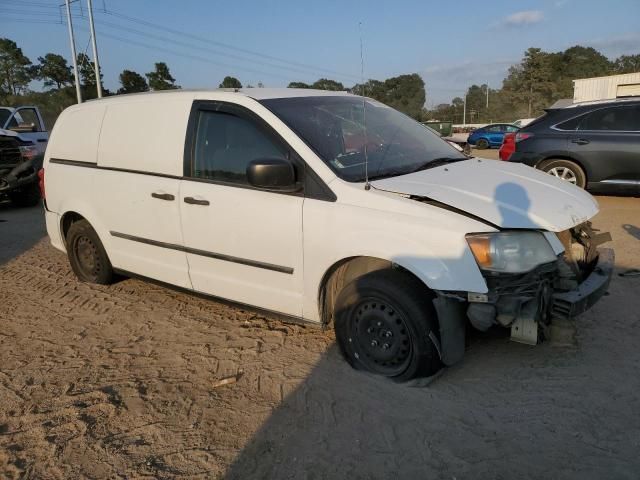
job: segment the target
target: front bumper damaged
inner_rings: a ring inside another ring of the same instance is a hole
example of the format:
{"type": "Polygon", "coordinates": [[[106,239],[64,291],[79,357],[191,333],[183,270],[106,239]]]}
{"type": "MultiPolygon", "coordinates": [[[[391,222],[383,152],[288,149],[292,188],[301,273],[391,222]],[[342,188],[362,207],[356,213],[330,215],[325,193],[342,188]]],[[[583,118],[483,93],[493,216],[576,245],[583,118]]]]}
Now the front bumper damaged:
{"type": "Polygon", "coordinates": [[[551,315],[555,318],[562,318],[571,319],[585,312],[590,308],[607,292],[613,272],[615,260],[614,250],[606,248],[602,248],[598,250],[598,260],[593,270],[587,278],[574,290],[566,292],[558,292],[552,294],[551,315]]]}

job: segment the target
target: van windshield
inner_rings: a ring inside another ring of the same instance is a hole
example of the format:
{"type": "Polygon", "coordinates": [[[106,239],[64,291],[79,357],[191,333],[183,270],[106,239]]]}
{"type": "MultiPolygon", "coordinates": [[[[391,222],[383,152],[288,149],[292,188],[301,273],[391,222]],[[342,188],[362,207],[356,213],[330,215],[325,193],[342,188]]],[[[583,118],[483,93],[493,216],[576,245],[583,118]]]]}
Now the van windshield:
{"type": "Polygon", "coordinates": [[[365,180],[365,151],[367,160],[369,180],[405,174],[449,161],[458,161],[468,159],[428,128],[399,112],[377,101],[368,98],[364,103],[362,97],[317,96],[261,100],[262,104],[272,111],[307,143],[340,178],[352,182],[361,182],[365,180]]]}

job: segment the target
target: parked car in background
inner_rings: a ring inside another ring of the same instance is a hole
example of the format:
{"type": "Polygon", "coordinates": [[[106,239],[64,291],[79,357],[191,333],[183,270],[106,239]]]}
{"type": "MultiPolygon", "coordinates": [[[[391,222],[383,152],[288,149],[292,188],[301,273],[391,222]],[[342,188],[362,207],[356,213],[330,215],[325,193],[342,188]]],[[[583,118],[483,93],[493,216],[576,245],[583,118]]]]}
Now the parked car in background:
{"type": "Polygon", "coordinates": [[[490,124],[484,127],[474,130],[468,137],[467,142],[471,145],[479,149],[484,149],[494,147],[498,147],[502,144],[503,138],[506,133],[518,132],[518,127],[511,124],[501,123],[496,124],[490,124]]]}
{"type": "Polygon", "coordinates": [[[340,350],[353,367],[399,381],[434,375],[442,366],[458,363],[464,355],[467,323],[483,331],[495,325],[510,328],[513,341],[536,344],[553,318],[571,318],[585,311],[607,291],[613,267],[613,251],[595,248],[603,236],[592,237],[588,221],[599,211],[597,201],[585,191],[525,166],[466,157],[413,119],[381,103],[343,92],[261,88],[230,91],[178,91],[115,96],[70,107],[60,115],[47,150],[42,177],[47,231],[53,246],[67,253],[71,267],[81,281],[108,284],[115,272],[137,275],[319,325],[333,325],[340,350]]]}
{"type": "Polygon", "coordinates": [[[529,124],[535,120],[535,118],[526,118],[522,119],[519,119],[513,122],[513,125],[519,127],[517,128],[521,128],[529,124]]]}
{"type": "Polygon", "coordinates": [[[12,131],[19,133],[21,138],[32,142],[36,147],[40,153],[44,154],[49,137],[49,133],[47,131],[39,109],[34,106],[8,107],[0,106],[0,128],[12,131]]]}
{"type": "Polygon", "coordinates": [[[455,134],[450,136],[444,136],[439,132],[431,127],[430,125],[425,125],[429,128],[434,131],[434,133],[440,137],[447,142],[457,150],[464,153],[466,155],[471,156],[471,147],[466,140],[459,137],[455,134]]]}
{"type": "Polygon", "coordinates": [[[38,203],[40,199],[40,192],[38,186],[38,172],[42,165],[43,155],[31,141],[25,140],[14,132],[0,129],[0,198],[8,198],[17,206],[32,206],[38,203]]]}
{"type": "Polygon", "coordinates": [[[583,188],[600,192],[640,194],[640,100],[620,99],[613,101],[603,101],[575,104],[564,108],[550,109],[541,117],[516,133],[512,145],[505,142],[503,149],[514,149],[511,153],[505,151],[503,160],[527,164],[583,188]]]}

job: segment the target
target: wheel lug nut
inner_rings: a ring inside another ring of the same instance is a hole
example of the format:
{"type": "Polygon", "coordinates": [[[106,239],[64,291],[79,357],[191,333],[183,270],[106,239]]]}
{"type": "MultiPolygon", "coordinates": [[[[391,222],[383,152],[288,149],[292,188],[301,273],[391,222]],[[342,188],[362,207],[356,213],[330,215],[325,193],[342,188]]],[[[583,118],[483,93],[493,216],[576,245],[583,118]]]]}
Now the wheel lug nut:
{"type": "Polygon", "coordinates": [[[387,330],[385,333],[385,337],[390,338],[394,335],[393,334],[391,331],[387,330]]]}
{"type": "Polygon", "coordinates": [[[387,343],[385,343],[382,345],[382,349],[384,350],[388,350],[390,347],[391,346],[387,343]]]}
{"type": "Polygon", "coordinates": [[[381,327],[382,326],[382,322],[380,321],[378,321],[377,324],[378,327],[381,327]]]}
{"type": "Polygon", "coordinates": [[[374,330],[373,327],[369,327],[368,329],[367,327],[367,333],[371,334],[371,332],[372,334],[374,330]]]}
{"type": "Polygon", "coordinates": [[[372,340],[371,342],[371,346],[374,347],[378,346],[378,341],[376,340],[372,340]]]}

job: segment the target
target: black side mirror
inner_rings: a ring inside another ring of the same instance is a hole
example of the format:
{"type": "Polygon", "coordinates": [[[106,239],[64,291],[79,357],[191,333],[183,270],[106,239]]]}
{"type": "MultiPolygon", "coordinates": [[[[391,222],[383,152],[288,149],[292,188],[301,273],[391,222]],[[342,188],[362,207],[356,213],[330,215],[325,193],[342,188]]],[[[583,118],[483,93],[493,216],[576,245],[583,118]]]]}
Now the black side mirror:
{"type": "Polygon", "coordinates": [[[255,187],[269,190],[285,192],[294,192],[299,188],[296,182],[294,166],[288,160],[275,158],[255,159],[247,166],[246,173],[249,184],[255,187]]]}

